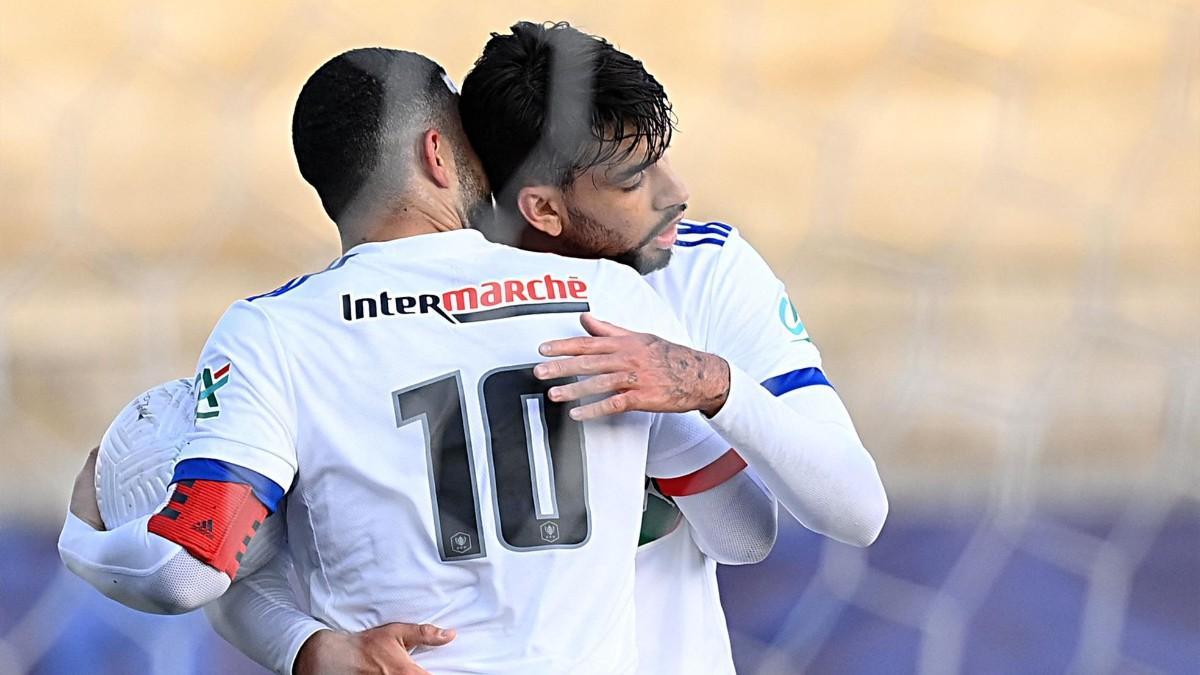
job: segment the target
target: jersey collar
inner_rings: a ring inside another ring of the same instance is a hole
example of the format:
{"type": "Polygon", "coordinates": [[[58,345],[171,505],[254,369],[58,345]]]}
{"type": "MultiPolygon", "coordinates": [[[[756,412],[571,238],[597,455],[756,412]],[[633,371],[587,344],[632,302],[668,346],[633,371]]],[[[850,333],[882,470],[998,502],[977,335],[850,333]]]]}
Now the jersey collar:
{"type": "Polygon", "coordinates": [[[478,245],[487,242],[480,231],[473,229],[466,228],[419,235],[384,241],[362,243],[348,250],[344,255],[369,255],[376,252],[395,252],[410,256],[455,255],[464,246],[478,245]]]}

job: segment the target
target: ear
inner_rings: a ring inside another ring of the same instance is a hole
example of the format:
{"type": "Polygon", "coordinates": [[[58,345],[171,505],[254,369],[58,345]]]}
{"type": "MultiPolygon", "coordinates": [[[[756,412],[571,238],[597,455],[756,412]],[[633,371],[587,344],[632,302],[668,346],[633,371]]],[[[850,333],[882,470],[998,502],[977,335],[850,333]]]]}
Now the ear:
{"type": "Polygon", "coordinates": [[[517,207],[524,219],[534,228],[554,238],[562,233],[565,214],[565,208],[560,190],[551,186],[541,185],[523,187],[518,194],[517,201],[517,207]]]}
{"type": "Polygon", "coordinates": [[[437,129],[428,129],[422,137],[421,158],[421,165],[432,181],[441,188],[445,189],[453,186],[450,158],[452,154],[446,139],[437,129]]]}

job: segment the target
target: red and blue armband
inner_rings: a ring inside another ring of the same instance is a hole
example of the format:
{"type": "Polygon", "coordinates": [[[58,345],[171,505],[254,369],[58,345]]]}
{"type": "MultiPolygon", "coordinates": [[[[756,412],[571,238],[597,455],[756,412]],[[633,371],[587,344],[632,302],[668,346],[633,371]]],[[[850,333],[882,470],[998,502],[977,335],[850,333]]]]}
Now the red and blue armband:
{"type": "Polygon", "coordinates": [[[683,476],[672,478],[658,478],[654,479],[661,493],[668,496],[677,497],[694,495],[706,491],[723,483],[742,471],[748,465],[735,449],[731,449],[719,458],[701,469],[683,476]]]}
{"type": "Polygon", "coordinates": [[[185,460],[177,465],[173,478],[172,491],[167,504],[149,520],[148,531],[178,544],[195,558],[234,579],[251,540],[269,513],[274,511],[283,496],[283,489],[261,475],[238,466],[214,460],[185,460]]]}

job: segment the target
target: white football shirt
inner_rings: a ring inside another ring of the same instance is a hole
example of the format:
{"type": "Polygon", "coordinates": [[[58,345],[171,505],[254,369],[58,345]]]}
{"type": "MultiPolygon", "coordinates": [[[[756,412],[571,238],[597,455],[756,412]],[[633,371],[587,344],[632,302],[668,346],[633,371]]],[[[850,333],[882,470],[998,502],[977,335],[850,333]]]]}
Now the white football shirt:
{"type": "Polygon", "coordinates": [[[300,604],[337,630],[357,631],[395,621],[455,626],[459,635],[450,645],[415,654],[420,665],[434,673],[632,673],[637,659],[633,573],[642,501],[643,475],[678,476],[708,465],[728,448],[698,415],[628,414],[581,424],[568,418],[569,405],[549,402],[531,371],[541,341],[583,334],[578,321],[581,310],[677,342],[690,342],[672,312],[634,271],[614,263],[530,253],[488,242],[477,231],[461,230],[357,246],[322,273],[299,278],[271,293],[233,304],[214,330],[200,360],[197,422],[180,459],[205,458],[236,464],[259,472],[287,490],[289,546],[300,582],[300,604]]]}
{"type": "MultiPolygon", "coordinates": [[[[706,223],[684,220],[678,228],[678,237],[669,266],[645,278],[681,319],[697,348],[722,356],[779,395],[813,381],[811,369],[820,367],[821,359],[782,284],[759,254],[730,226],[720,223],[706,223]]],[[[727,626],[718,591],[715,562],[704,555],[693,541],[688,527],[682,523],[668,534],[639,548],[637,555],[636,590],[640,662],[639,672],[658,675],[694,673],[734,673],[727,626]]]]}

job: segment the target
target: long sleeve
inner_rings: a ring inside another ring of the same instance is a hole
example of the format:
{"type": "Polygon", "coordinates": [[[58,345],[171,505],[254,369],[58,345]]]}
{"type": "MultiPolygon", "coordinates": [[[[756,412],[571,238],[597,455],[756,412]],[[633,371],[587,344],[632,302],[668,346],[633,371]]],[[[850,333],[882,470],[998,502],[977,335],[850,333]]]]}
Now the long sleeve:
{"type": "Polygon", "coordinates": [[[765,559],[773,547],[778,533],[778,515],[776,499],[754,474],[752,470],[744,469],[719,484],[699,493],[673,497],[692,530],[694,542],[706,555],[720,563],[736,565],[757,563],[765,559]]]}
{"type": "Polygon", "coordinates": [[[68,512],[58,544],[60,555],[69,570],[82,578],[107,597],[134,609],[157,614],[178,614],[193,610],[221,595],[229,587],[230,579],[225,574],[195,559],[178,544],[147,531],[148,515],[109,531],[97,531],[68,512]]]}
{"type": "Polygon", "coordinates": [[[714,429],[737,450],[789,512],[808,528],[842,542],[858,546],[868,546],[878,536],[888,513],[887,498],[874,461],[861,442],[838,395],[829,386],[810,386],[797,388],[777,397],[737,367],[731,365],[731,384],[729,396],[721,411],[709,420],[714,429]]]}
{"type": "Polygon", "coordinates": [[[299,606],[289,580],[292,561],[287,551],[280,551],[271,561],[254,573],[232,585],[222,597],[205,607],[205,615],[218,634],[252,660],[275,673],[290,675],[301,647],[316,632],[329,629],[326,625],[308,615],[299,606]]]}

